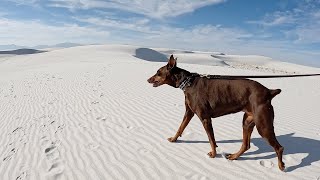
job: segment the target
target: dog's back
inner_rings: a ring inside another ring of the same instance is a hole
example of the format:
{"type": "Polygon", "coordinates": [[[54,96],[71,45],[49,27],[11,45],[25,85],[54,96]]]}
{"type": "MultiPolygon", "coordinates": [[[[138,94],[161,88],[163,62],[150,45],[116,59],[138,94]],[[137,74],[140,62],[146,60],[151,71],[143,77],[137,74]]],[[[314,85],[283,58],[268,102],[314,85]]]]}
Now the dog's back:
{"type": "Polygon", "coordinates": [[[195,106],[194,109],[206,109],[206,112],[210,112],[210,117],[218,117],[226,114],[235,113],[241,111],[247,112],[252,111],[251,105],[252,106],[254,102],[254,105],[266,103],[270,102],[272,98],[281,92],[281,89],[274,90],[270,90],[261,84],[255,81],[247,79],[216,79],[200,78],[196,78],[191,87],[188,87],[188,90],[186,94],[187,98],[193,102],[189,104],[197,104],[198,107],[195,106]]]}

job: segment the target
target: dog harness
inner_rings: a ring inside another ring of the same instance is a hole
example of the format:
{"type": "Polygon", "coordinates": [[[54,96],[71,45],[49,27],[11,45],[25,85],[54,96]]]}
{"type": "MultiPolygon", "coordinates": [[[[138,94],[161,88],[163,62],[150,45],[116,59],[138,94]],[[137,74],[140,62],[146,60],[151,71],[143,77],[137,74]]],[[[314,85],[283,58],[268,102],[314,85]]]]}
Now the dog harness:
{"type": "Polygon", "coordinates": [[[185,91],[185,88],[191,86],[192,82],[194,81],[195,77],[201,77],[201,75],[196,73],[192,73],[192,75],[187,77],[187,79],[186,77],[178,87],[182,90],[185,91]]]}
{"type": "Polygon", "coordinates": [[[178,87],[182,90],[185,91],[185,88],[191,86],[193,81],[194,81],[195,77],[198,77],[210,79],[222,79],[222,78],[226,79],[230,79],[230,77],[218,75],[212,75],[204,74],[192,73],[192,75],[187,77],[187,79],[186,77],[178,87]]]}

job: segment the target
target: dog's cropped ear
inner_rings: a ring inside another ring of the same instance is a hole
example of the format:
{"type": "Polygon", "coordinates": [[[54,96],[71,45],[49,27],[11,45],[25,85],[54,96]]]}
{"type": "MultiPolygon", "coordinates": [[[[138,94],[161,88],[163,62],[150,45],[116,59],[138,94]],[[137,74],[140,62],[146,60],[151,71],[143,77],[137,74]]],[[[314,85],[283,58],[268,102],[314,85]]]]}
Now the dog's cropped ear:
{"type": "Polygon", "coordinates": [[[168,64],[167,65],[168,69],[173,69],[171,68],[176,67],[177,63],[176,60],[177,62],[177,58],[174,58],[173,55],[171,55],[168,61],[168,64]]]}

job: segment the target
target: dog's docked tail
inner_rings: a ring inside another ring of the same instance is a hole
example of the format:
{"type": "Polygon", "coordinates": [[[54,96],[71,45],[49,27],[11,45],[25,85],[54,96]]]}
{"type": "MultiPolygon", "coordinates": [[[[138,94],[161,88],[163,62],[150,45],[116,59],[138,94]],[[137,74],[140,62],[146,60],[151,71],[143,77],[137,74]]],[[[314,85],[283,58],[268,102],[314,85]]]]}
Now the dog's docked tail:
{"type": "Polygon", "coordinates": [[[277,95],[281,93],[281,89],[270,89],[269,92],[270,90],[271,99],[272,99],[277,95]]]}

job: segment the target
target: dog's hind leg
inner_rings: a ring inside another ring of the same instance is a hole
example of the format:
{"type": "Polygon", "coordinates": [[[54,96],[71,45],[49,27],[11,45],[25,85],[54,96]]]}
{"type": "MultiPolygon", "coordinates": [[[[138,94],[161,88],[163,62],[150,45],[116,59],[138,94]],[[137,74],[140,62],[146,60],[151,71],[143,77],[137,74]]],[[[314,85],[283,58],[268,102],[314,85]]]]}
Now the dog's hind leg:
{"type": "Polygon", "coordinates": [[[240,149],[237,153],[227,155],[227,158],[230,160],[234,160],[238,158],[240,156],[246,151],[250,148],[250,141],[252,132],[254,128],[255,124],[253,120],[253,116],[251,114],[245,113],[243,119],[243,141],[242,145],[240,149]]]}
{"type": "Polygon", "coordinates": [[[204,127],[206,132],[209,139],[209,140],[211,147],[212,151],[209,152],[208,155],[210,158],[214,158],[216,155],[216,146],[217,148],[216,142],[214,136],[212,125],[212,121],[211,118],[206,118],[202,119],[201,117],[201,119],[203,126],[204,127]]]}
{"type": "Polygon", "coordinates": [[[168,141],[171,142],[176,142],[179,136],[181,136],[181,135],[186,127],[187,126],[194,115],[194,114],[187,104],[186,105],[186,111],[182,122],[179,128],[174,137],[172,137],[168,138],[168,141]]]}
{"type": "Polygon", "coordinates": [[[283,153],[284,149],[277,140],[276,137],[274,130],[273,122],[274,114],[273,108],[271,104],[267,104],[263,105],[260,105],[259,111],[256,113],[260,113],[258,114],[258,118],[259,118],[256,123],[257,129],[259,133],[263,138],[267,140],[267,141],[274,149],[277,155],[278,159],[278,163],[279,169],[283,171],[285,169],[285,165],[282,160],[283,153]]]}

